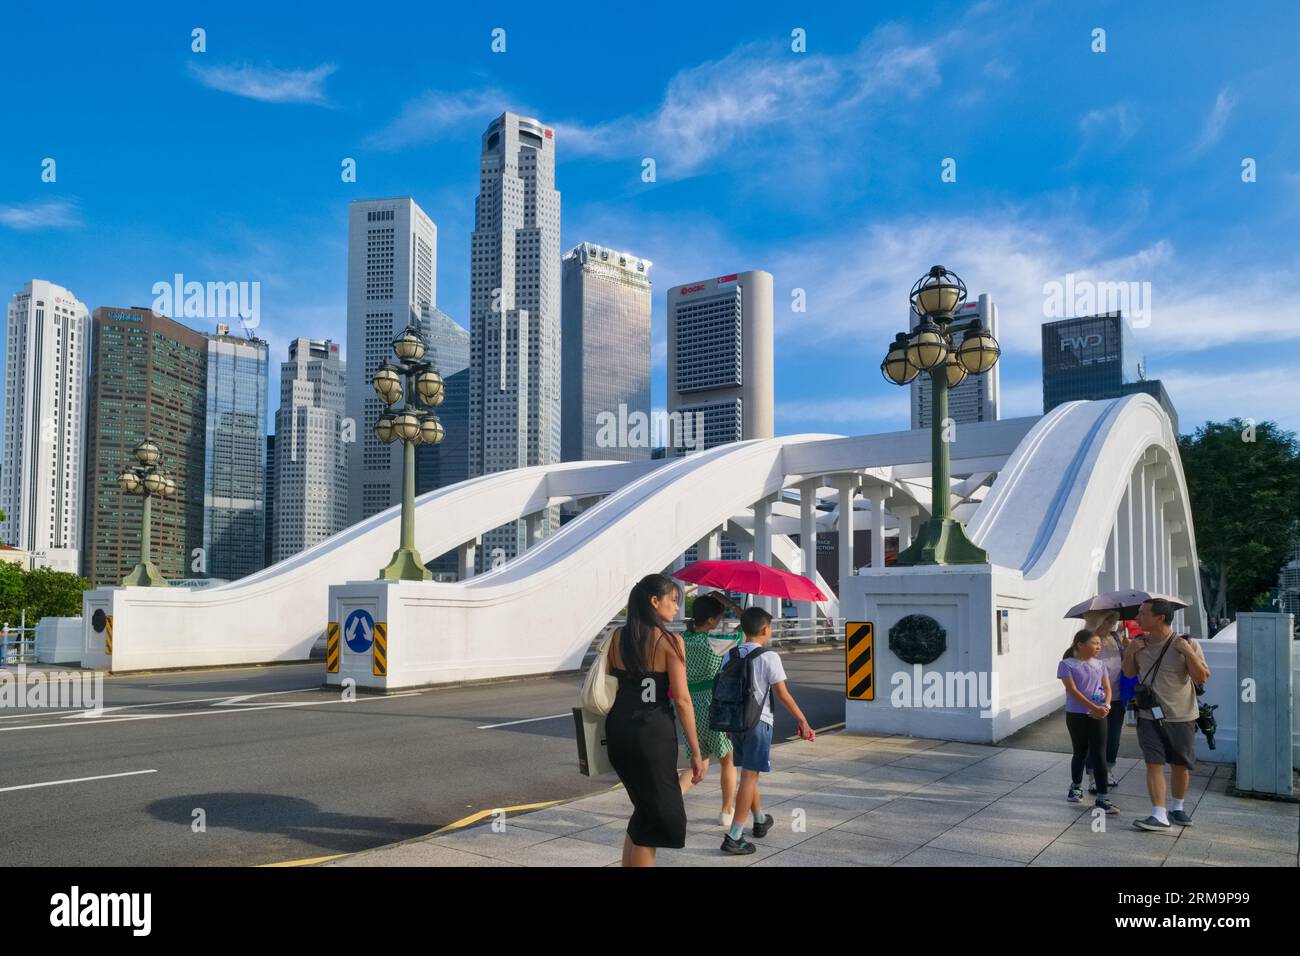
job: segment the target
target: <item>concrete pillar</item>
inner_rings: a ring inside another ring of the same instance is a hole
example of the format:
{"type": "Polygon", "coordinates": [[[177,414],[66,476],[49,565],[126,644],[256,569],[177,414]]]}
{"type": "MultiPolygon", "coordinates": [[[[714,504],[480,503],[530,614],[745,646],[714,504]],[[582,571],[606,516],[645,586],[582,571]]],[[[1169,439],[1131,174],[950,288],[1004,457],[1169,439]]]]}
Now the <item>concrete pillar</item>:
{"type": "Polygon", "coordinates": [[[853,539],[854,528],[853,511],[854,500],[860,480],[857,475],[836,475],[832,485],[837,490],[839,499],[838,538],[838,571],[841,594],[854,570],[853,539]]]}
{"type": "Polygon", "coordinates": [[[890,513],[894,515],[898,526],[898,551],[902,551],[912,544],[914,533],[914,521],[920,514],[919,506],[911,502],[905,502],[903,498],[892,499],[887,507],[890,513]]]}
{"type": "Polygon", "coordinates": [[[698,560],[719,560],[721,556],[721,529],[714,529],[700,539],[697,545],[698,560]]]}
{"type": "MultiPolygon", "coordinates": [[[[815,580],[817,545],[816,512],[816,492],[820,480],[814,479],[800,484],[798,489],[800,494],[800,543],[802,559],[802,572],[805,577],[815,580]]],[[[816,624],[816,602],[800,602],[799,608],[802,627],[812,634],[816,624]]]]}
{"type": "Polygon", "coordinates": [[[1126,588],[1133,587],[1133,518],[1132,475],[1122,497],[1116,519],[1115,538],[1117,560],[1116,571],[1117,588],[1126,588]]]}
{"type": "Polygon", "coordinates": [[[891,489],[883,484],[864,482],[862,486],[862,495],[869,500],[872,512],[871,525],[870,562],[872,568],[884,568],[885,560],[885,501],[891,489]]]}
{"type": "Polygon", "coordinates": [[[542,520],[544,516],[543,512],[537,512],[526,516],[525,520],[526,540],[526,547],[530,548],[534,546],[542,535],[542,520]]]}
{"type": "Polygon", "coordinates": [[[478,538],[460,545],[457,549],[458,565],[458,579],[463,581],[473,577],[475,573],[476,553],[478,538]]]}
{"type": "Polygon", "coordinates": [[[1149,482],[1144,465],[1139,464],[1135,472],[1132,489],[1135,503],[1134,526],[1134,574],[1132,587],[1147,590],[1151,588],[1148,571],[1149,565],[1149,547],[1150,533],[1149,482]]]}
{"type": "MultiPolygon", "coordinates": [[[[771,505],[777,496],[766,496],[753,504],[754,521],[754,561],[759,564],[772,565],[771,528],[771,505]]],[[[754,604],[777,616],[776,608],[780,599],[769,596],[755,596],[754,604]]]]}

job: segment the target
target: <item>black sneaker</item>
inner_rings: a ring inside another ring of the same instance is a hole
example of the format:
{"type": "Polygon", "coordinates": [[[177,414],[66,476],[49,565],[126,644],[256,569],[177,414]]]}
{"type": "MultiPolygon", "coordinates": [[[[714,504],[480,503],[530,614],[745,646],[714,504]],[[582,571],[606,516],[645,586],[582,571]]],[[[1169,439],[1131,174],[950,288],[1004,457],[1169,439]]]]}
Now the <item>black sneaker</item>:
{"type": "Polygon", "coordinates": [[[752,835],[756,838],[762,838],[766,836],[775,821],[771,815],[765,815],[761,821],[753,824],[752,829],[752,835]]]}
{"type": "Polygon", "coordinates": [[[1167,822],[1162,822],[1153,815],[1146,818],[1134,820],[1133,825],[1137,829],[1154,832],[1168,832],[1171,828],[1171,824],[1167,822]]]}
{"type": "Polygon", "coordinates": [[[1183,810],[1170,810],[1168,814],[1170,821],[1184,827],[1189,827],[1193,825],[1191,817],[1183,810]]]}
{"type": "Polygon", "coordinates": [[[1083,799],[1083,793],[1081,787],[1076,785],[1077,786],[1071,786],[1067,794],[1067,801],[1073,803],[1080,803],[1083,799]]]}
{"type": "Polygon", "coordinates": [[[1104,797],[1100,797],[1095,802],[1095,807],[1103,809],[1106,815],[1111,816],[1119,815],[1120,809],[1104,797]]]}
{"type": "Polygon", "coordinates": [[[756,846],[745,840],[742,833],[741,838],[737,840],[732,838],[730,834],[726,834],[721,845],[722,852],[737,855],[747,855],[756,852],[756,846]]]}

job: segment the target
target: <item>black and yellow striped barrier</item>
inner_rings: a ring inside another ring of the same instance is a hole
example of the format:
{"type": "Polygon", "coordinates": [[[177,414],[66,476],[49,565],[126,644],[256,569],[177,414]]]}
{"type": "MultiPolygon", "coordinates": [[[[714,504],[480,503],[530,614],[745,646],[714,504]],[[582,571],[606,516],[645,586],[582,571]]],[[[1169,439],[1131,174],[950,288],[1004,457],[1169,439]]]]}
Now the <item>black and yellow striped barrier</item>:
{"type": "Polygon", "coordinates": [[[340,631],[338,622],[332,621],[327,623],[326,673],[338,673],[340,662],[340,631]]]}
{"type": "Polygon", "coordinates": [[[846,695],[848,699],[870,701],[874,699],[873,623],[869,622],[845,622],[846,671],[846,695]]]}
{"type": "Polygon", "coordinates": [[[112,656],[113,650],[113,620],[112,616],[105,616],[105,649],[107,654],[112,656]]]}
{"type": "Polygon", "coordinates": [[[375,622],[374,627],[373,658],[373,675],[381,677],[386,676],[387,666],[387,650],[386,623],[375,622]]]}

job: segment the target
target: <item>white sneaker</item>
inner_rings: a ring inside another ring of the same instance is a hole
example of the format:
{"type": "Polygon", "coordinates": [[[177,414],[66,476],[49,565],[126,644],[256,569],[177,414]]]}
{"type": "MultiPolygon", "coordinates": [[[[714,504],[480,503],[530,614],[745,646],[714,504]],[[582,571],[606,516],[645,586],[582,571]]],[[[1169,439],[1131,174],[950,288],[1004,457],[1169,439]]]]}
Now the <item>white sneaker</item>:
{"type": "Polygon", "coordinates": [[[719,822],[721,826],[729,828],[732,823],[734,815],[734,808],[731,810],[725,810],[719,813],[719,822]]]}

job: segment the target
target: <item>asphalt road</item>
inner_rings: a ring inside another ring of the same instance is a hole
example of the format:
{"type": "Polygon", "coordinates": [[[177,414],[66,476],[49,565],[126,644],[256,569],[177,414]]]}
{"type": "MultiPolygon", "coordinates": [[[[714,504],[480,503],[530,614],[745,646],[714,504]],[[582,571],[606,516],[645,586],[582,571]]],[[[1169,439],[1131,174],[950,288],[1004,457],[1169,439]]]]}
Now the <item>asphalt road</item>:
{"type": "MultiPolygon", "coordinates": [[[[571,710],[581,678],[574,674],[342,701],[338,692],[323,690],[323,662],[298,665],[105,678],[103,715],[92,719],[57,710],[0,708],[0,866],[251,865],[287,862],[352,852],[426,834],[478,811],[564,799],[608,789],[616,778],[587,779],[578,773],[571,710]]],[[[843,721],[843,650],[783,653],[792,691],[815,728],[843,721]]],[[[777,706],[776,740],[795,734],[792,718],[777,706]]],[[[718,785],[712,766],[705,787],[718,785]]]]}

